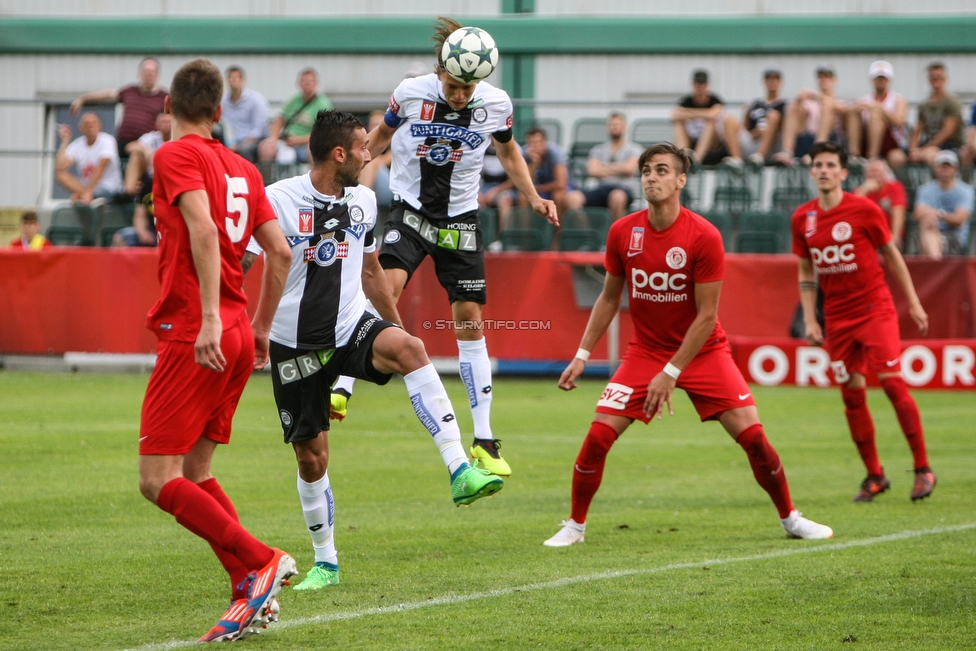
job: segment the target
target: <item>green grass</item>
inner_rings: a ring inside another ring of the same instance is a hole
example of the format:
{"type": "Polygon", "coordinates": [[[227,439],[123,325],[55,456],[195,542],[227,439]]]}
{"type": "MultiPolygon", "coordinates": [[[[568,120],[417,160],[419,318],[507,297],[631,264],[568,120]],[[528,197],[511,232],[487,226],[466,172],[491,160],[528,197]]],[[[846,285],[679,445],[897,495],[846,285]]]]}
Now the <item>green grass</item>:
{"type": "MultiPolygon", "coordinates": [[[[916,392],[940,484],[932,499],[911,504],[911,457],[883,393],[870,392],[881,456],[894,488],[869,505],[849,502],[863,476],[836,390],[754,388],[766,429],[785,462],[795,502],[807,515],[836,529],[834,541],[787,541],[766,495],[756,486],[743,453],[715,423],[699,424],[684,394],[677,397],[677,415],[647,428],[637,424],[616,444],[589,517],[586,544],[553,550],[540,545],[568,515],[571,467],[603,383],[589,380],[573,393],[558,392],[553,381],[499,380],[495,387],[493,426],[515,471],[501,494],[467,509],[452,506],[447,474],[428,435],[415,420],[399,381],[383,389],[360,382],[348,416],[331,434],[331,475],[337,502],[337,536],[343,583],[322,592],[282,594],[282,625],[245,643],[256,649],[835,649],[958,649],[973,645],[976,528],[872,542],[885,535],[975,523],[971,497],[976,491],[971,392],[916,392]]],[[[0,373],[0,604],[6,616],[0,630],[1,649],[115,649],[184,643],[206,632],[226,605],[228,581],[208,547],[138,495],[136,438],[145,376],[0,373]]],[[[281,441],[268,376],[253,377],[238,410],[233,443],[219,450],[213,467],[248,528],[262,539],[290,551],[305,570],[313,560],[296,493],[293,454],[281,441]]],[[[460,382],[447,382],[468,444],[471,418],[460,382]]]]}

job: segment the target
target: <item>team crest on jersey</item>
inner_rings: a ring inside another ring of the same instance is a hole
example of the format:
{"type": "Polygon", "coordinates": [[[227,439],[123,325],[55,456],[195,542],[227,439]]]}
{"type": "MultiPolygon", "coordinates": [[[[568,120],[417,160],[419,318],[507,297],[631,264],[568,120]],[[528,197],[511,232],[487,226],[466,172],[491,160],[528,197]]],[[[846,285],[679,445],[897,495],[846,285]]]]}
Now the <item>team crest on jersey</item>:
{"type": "Polygon", "coordinates": [[[349,233],[354,236],[357,240],[361,240],[363,236],[369,228],[364,224],[355,224],[342,230],[349,233]]]}
{"type": "Polygon", "coordinates": [[[394,95],[391,94],[389,102],[389,106],[390,110],[392,110],[394,114],[399,114],[401,108],[399,104],[395,99],[394,95]]]}
{"type": "Polygon", "coordinates": [[[304,252],[304,258],[305,262],[313,261],[320,266],[324,267],[331,266],[338,259],[347,258],[349,246],[348,242],[339,242],[331,238],[327,238],[320,241],[316,246],[312,247],[306,248],[304,252]]]}
{"type": "Polygon", "coordinates": [[[349,208],[350,221],[354,224],[361,224],[365,219],[365,215],[363,210],[358,206],[354,205],[349,208]]]}
{"type": "Polygon", "coordinates": [[[386,235],[384,239],[385,243],[393,244],[399,241],[401,236],[399,232],[395,230],[390,230],[386,235]]]}
{"type": "Polygon", "coordinates": [[[423,101],[420,116],[420,121],[430,121],[433,119],[435,108],[435,103],[430,101],[423,101]]]}
{"type": "Polygon", "coordinates": [[[849,223],[841,221],[834,225],[831,230],[831,234],[834,240],[838,242],[844,242],[850,239],[852,235],[852,228],[849,223]]]}
{"type": "Polygon", "coordinates": [[[313,233],[314,215],[313,209],[309,208],[299,208],[298,223],[298,231],[300,235],[310,235],[313,233]]]}
{"type": "Polygon", "coordinates": [[[687,262],[687,253],[680,247],[673,247],[666,253],[666,261],[669,267],[676,270],[684,267],[687,262]]]}
{"type": "Polygon", "coordinates": [[[487,118],[487,110],[483,107],[479,107],[474,109],[472,113],[472,120],[477,123],[484,123],[487,118]]]}
{"type": "Polygon", "coordinates": [[[420,144],[416,152],[417,157],[424,158],[433,165],[438,166],[442,166],[452,162],[457,162],[461,160],[463,153],[461,149],[453,149],[447,144],[440,142],[433,145],[420,144]]]}
{"type": "Polygon", "coordinates": [[[644,227],[633,227],[628,250],[629,255],[635,254],[638,252],[642,251],[645,231],[644,227]]]}
{"type": "Polygon", "coordinates": [[[806,213],[805,236],[809,237],[815,234],[817,230],[817,211],[810,211],[806,213]]]}

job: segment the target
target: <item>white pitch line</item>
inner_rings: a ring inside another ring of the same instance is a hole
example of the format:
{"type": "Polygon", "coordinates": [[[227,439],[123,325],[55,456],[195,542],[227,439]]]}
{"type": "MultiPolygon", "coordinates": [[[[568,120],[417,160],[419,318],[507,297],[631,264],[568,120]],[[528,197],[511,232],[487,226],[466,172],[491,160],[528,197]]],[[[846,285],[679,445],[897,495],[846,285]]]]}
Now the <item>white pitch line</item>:
{"type": "MultiPolygon", "coordinates": [[[[416,610],[435,606],[452,605],[477,600],[506,596],[519,592],[538,591],[594,581],[641,575],[648,575],[684,569],[725,565],[814,553],[842,550],[933,535],[976,529],[976,522],[964,524],[919,530],[911,530],[875,537],[839,543],[830,543],[738,557],[678,563],[658,567],[608,571],[524,585],[462,595],[450,595],[425,600],[355,611],[340,612],[283,621],[273,625],[275,630],[313,624],[347,620],[370,616],[416,610]]],[[[126,651],[161,651],[180,648],[197,644],[195,640],[175,641],[151,644],[126,651]]]]}

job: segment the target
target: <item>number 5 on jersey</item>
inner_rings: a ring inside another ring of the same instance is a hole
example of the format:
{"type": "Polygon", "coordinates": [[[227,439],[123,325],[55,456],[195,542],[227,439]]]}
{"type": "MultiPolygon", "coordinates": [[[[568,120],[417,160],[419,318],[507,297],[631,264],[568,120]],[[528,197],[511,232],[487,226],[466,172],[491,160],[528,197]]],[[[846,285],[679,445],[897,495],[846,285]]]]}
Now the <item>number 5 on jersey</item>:
{"type": "Polygon", "coordinates": [[[225,218],[225,224],[226,230],[232,242],[236,243],[242,240],[246,232],[249,210],[246,197],[249,193],[247,181],[244,177],[231,177],[225,174],[227,186],[227,210],[228,214],[225,218]],[[239,217],[236,222],[230,214],[239,212],[239,217]]]}

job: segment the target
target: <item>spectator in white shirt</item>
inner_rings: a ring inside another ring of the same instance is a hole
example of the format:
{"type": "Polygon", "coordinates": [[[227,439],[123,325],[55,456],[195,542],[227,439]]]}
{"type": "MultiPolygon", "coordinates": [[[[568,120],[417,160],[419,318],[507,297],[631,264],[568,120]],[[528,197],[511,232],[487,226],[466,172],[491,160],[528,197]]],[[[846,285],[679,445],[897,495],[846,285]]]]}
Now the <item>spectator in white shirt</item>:
{"type": "Polygon", "coordinates": [[[100,119],[93,113],[85,113],[79,121],[79,129],[82,135],[72,142],[72,129],[67,125],[61,125],[59,129],[60,145],[56,156],[57,179],[71,194],[72,201],[90,204],[92,200],[98,198],[110,200],[122,191],[122,180],[116,140],[112,135],[102,132],[100,119]]]}
{"type": "Polygon", "coordinates": [[[225,72],[229,91],[222,101],[222,119],[230,131],[225,131],[225,145],[251,162],[256,162],[258,143],[268,135],[269,112],[267,99],[259,93],[245,87],[245,73],[241,67],[232,64],[225,72]]]}

